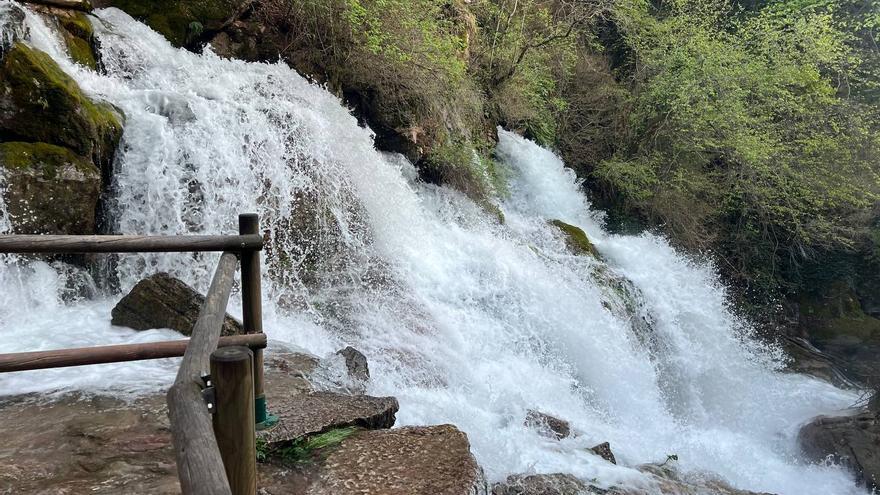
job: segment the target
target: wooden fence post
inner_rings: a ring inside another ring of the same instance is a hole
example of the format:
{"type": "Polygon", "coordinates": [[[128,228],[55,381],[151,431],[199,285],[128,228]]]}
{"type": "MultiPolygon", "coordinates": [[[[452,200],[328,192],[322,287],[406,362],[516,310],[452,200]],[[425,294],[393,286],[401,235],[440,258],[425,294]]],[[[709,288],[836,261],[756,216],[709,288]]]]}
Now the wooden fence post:
{"type": "Polygon", "coordinates": [[[215,403],[213,419],[214,432],[232,495],[256,495],[256,445],[254,411],[253,353],[247,347],[239,346],[218,348],[210,357],[210,372],[215,392],[215,403]]]}
{"type": "MultiPolygon", "coordinates": [[[[242,250],[241,256],[242,301],[243,307],[243,325],[245,333],[262,333],[261,278],[259,251],[251,250],[242,250]]],[[[254,371],[255,421],[261,429],[271,426],[278,421],[276,417],[269,415],[264,391],[263,358],[263,349],[256,349],[254,353],[254,371]]],[[[259,216],[254,213],[239,215],[239,232],[243,235],[249,235],[260,234],[259,216]]]]}

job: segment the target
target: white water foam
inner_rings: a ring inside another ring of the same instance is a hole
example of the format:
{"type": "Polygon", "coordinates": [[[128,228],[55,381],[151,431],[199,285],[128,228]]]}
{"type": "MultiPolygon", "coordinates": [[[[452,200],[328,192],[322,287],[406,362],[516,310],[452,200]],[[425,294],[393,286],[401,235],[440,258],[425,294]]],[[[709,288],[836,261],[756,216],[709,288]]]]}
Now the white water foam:
{"type": "MultiPolygon", "coordinates": [[[[795,441],[798,425],[815,415],[847,407],[856,396],[810,378],[780,373],[778,351],[759,344],[725,306],[725,293],[708,266],[677,254],[663,239],[652,235],[618,236],[605,233],[572,174],[554,154],[503,130],[497,151],[510,176],[510,193],[501,206],[507,222],[502,226],[457,192],[415,182],[411,163],[374,151],[371,132],[360,127],[339,100],[282,64],[253,64],[175,49],[157,34],[113,8],[94,19],[108,73],[100,75],[72,64],[52,29],[34,15],[28,17],[31,44],[50,53],[87,93],[115,104],[127,116],[123,144],[116,161],[111,212],[113,233],[234,233],[237,213],[258,210],[271,241],[264,266],[266,331],[271,339],[301,346],[321,356],[349,343],[368,355],[373,376],[369,393],[399,397],[399,424],[454,423],[468,434],[474,453],[493,481],[515,472],[567,472],[605,484],[651,485],[629,466],[677,455],[684,472],[714,471],[738,487],[787,494],[861,493],[843,469],[802,464],[795,441]],[[522,425],[529,408],[569,419],[577,436],[556,442],[522,425]],[[607,263],[571,254],[551,218],[584,228],[607,263]],[[610,309],[611,281],[626,281],[641,312],[623,313],[610,309]],[[609,440],[622,466],[607,464],[585,448],[609,440]],[[633,324],[641,316],[651,320],[646,327],[633,324]]],[[[136,333],[109,325],[109,310],[119,296],[64,302],[62,295],[69,271],[38,262],[27,263],[15,258],[0,266],[0,280],[7,293],[0,304],[0,321],[9,337],[0,342],[0,353],[169,337],[173,332],[136,333]]],[[[174,360],[77,368],[77,373],[34,372],[0,376],[0,394],[77,390],[134,394],[152,392],[170,383],[174,360]]],[[[116,273],[123,291],[151,272],[167,271],[204,290],[217,256],[146,255],[121,257],[116,273]]]]}

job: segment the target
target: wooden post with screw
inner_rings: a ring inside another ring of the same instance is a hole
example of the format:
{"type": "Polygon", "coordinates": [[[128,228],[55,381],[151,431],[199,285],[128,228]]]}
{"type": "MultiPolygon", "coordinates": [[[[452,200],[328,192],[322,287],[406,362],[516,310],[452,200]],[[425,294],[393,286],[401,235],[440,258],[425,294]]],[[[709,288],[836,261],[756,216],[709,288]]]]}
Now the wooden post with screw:
{"type": "Polygon", "coordinates": [[[257,487],[256,464],[256,446],[254,406],[253,353],[247,347],[239,346],[218,348],[210,355],[210,374],[215,396],[213,423],[214,432],[232,495],[255,495],[257,487]]]}
{"type": "MultiPolygon", "coordinates": [[[[262,333],[261,276],[259,251],[251,250],[243,250],[241,254],[241,271],[243,315],[243,326],[245,333],[262,333]]],[[[269,415],[264,390],[264,366],[262,349],[255,349],[254,354],[254,376],[255,418],[258,428],[266,428],[277,422],[277,418],[269,415]]],[[[239,215],[239,233],[249,235],[260,234],[259,216],[253,213],[239,215]]]]}

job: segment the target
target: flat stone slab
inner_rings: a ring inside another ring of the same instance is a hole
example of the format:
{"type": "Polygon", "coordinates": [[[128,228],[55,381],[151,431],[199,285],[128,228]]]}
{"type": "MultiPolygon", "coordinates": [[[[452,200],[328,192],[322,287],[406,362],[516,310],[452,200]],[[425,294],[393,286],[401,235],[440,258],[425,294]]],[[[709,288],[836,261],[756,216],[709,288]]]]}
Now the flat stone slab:
{"type": "Polygon", "coordinates": [[[367,430],[356,433],[331,450],[320,464],[305,493],[311,495],[482,495],[487,493],[486,482],[482,471],[471,453],[467,435],[451,425],[408,427],[390,430],[367,430]]]}
{"type": "Polygon", "coordinates": [[[313,393],[276,397],[269,404],[271,414],[279,416],[279,423],[270,429],[259,431],[258,436],[271,446],[281,444],[308,435],[316,434],[335,428],[355,426],[371,429],[391,428],[395,421],[395,415],[399,408],[398,400],[393,397],[374,397],[362,395],[348,395],[330,392],[313,392],[313,393]]]}

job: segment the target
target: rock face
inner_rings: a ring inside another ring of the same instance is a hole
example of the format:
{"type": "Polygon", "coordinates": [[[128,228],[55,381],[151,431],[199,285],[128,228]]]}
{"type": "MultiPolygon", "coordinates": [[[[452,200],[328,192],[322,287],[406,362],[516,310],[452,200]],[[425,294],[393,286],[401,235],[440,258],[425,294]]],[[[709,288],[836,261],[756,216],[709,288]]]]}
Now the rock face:
{"type": "Polygon", "coordinates": [[[551,474],[521,475],[511,475],[503,482],[494,484],[490,495],[572,495],[612,493],[597,489],[583,482],[570,474],[555,473],[551,474]]]}
{"type": "Polygon", "coordinates": [[[96,209],[101,190],[101,173],[92,162],[62,147],[41,143],[6,142],[0,144],[0,167],[3,171],[6,184],[4,198],[7,210],[13,220],[15,233],[24,234],[94,234],[96,209]]]}
{"type": "Polygon", "coordinates": [[[259,436],[269,444],[276,444],[338,428],[353,426],[374,429],[389,428],[394,425],[396,412],[400,409],[395,397],[374,397],[362,395],[349,395],[331,392],[315,392],[306,394],[299,394],[273,400],[270,405],[272,413],[278,416],[280,420],[278,426],[260,432],[259,436]]]}
{"type": "Polygon", "coordinates": [[[349,376],[354,379],[364,381],[368,380],[370,376],[367,359],[361,352],[348,345],[347,347],[335,353],[341,355],[345,359],[345,363],[349,376]]]}
{"type": "Polygon", "coordinates": [[[147,2],[139,0],[99,0],[94,2],[96,7],[114,6],[123,10],[132,16],[144,22],[164,36],[175,45],[195,48],[202,39],[209,39],[227,24],[232,22],[239,13],[252,2],[245,0],[200,0],[196,1],[178,0],[158,0],[147,2]]]}
{"type": "Polygon", "coordinates": [[[799,434],[799,442],[806,455],[816,462],[821,462],[830,456],[836,461],[849,467],[857,476],[859,482],[870,489],[880,488],[880,419],[875,411],[865,411],[852,416],[834,417],[821,416],[803,427],[799,434]]]}
{"type": "MultiPolygon", "coordinates": [[[[165,273],[159,273],[140,281],[112,310],[111,324],[141,330],[161,328],[169,328],[190,336],[204,300],[203,296],[181,281],[165,273]]],[[[242,324],[227,314],[222,329],[222,335],[242,334],[242,324]]]]}
{"type": "Polygon", "coordinates": [[[571,434],[570,425],[567,421],[540,412],[535,410],[528,410],[524,424],[528,427],[535,429],[543,435],[560,440],[567,437],[571,434]]]}
{"type": "Polygon", "coordinates": [[[392,430],[378,430],[357,432],[328,453],[318,469],[314,480],[305,492],[309,495],[347,495],[361,494],[404,495],[483,495],[488,492],[483,473],[470,451],[467,436],[452,425],[409,427],[392,430]]]}
{"type": "Polygon", "coordinates": [[[104,169],[110,165],[122,131],[121,119],[113,108],[106,104],[94,102],[84,95],[79,87],[47,54],[18,42],[8,52],[0,65],[0,136],[5,141],[42,142],[64,147],[81,156],[89,158],[100,168],[104,169]]]}

